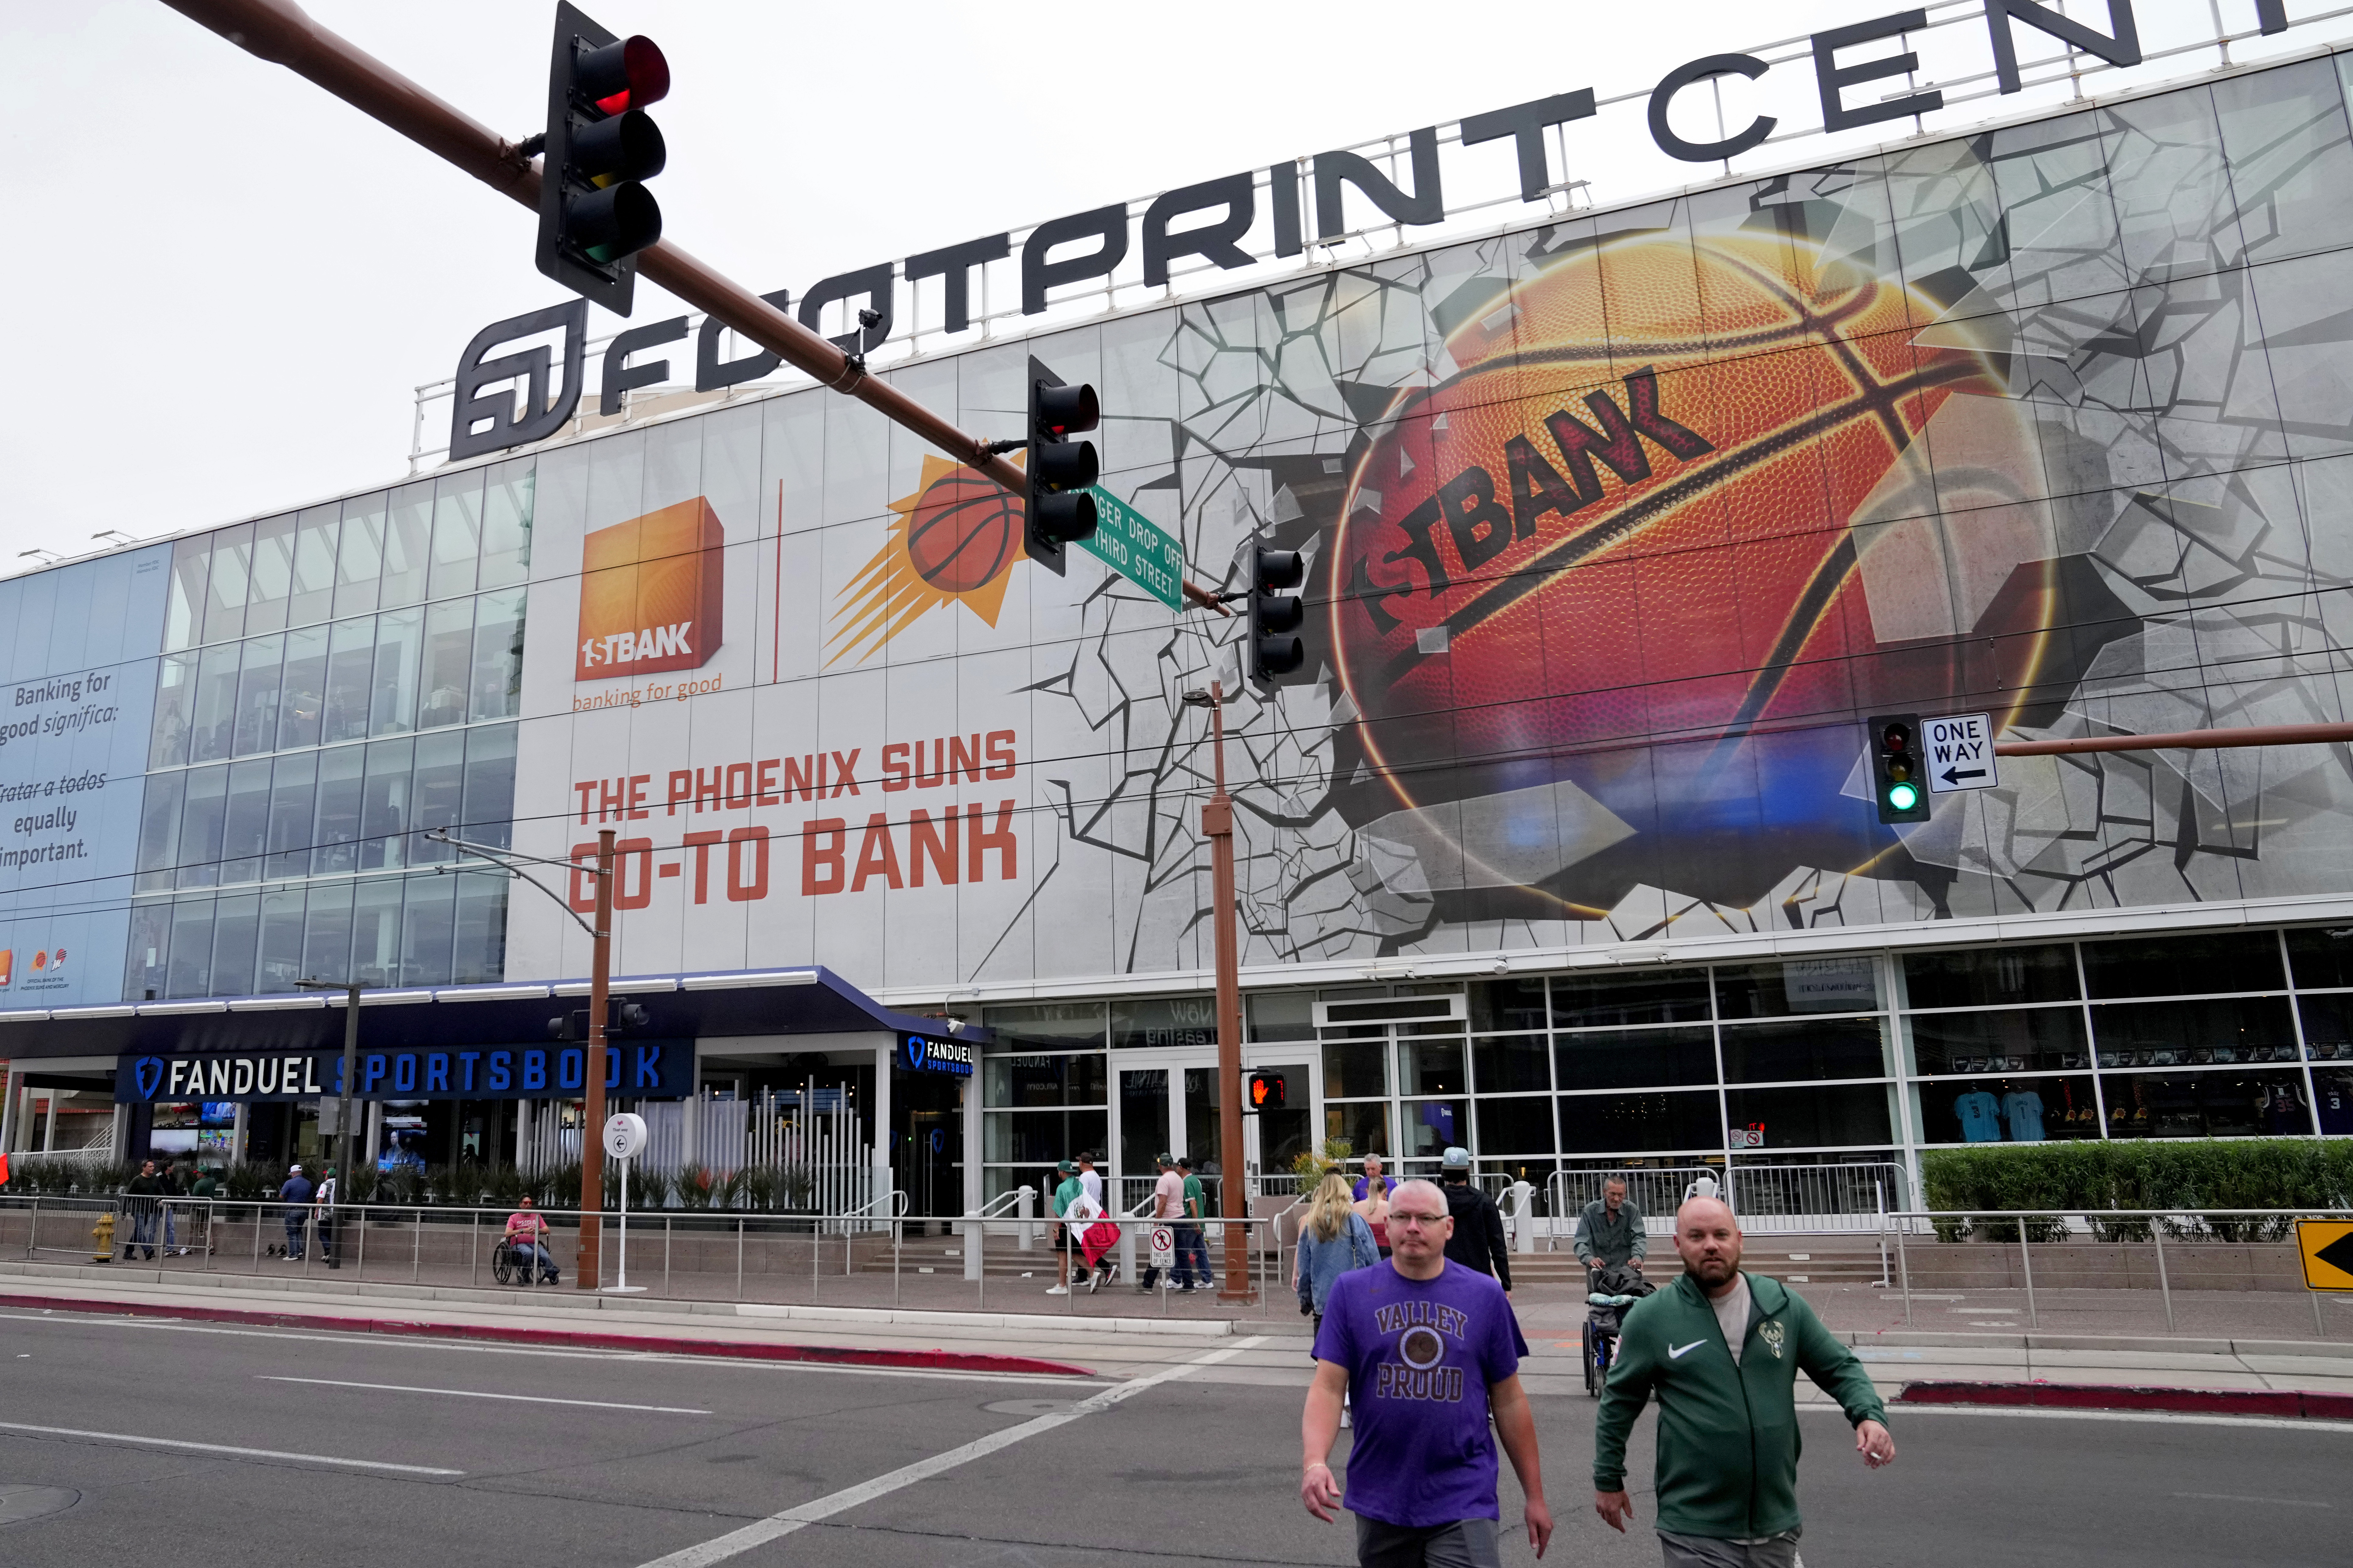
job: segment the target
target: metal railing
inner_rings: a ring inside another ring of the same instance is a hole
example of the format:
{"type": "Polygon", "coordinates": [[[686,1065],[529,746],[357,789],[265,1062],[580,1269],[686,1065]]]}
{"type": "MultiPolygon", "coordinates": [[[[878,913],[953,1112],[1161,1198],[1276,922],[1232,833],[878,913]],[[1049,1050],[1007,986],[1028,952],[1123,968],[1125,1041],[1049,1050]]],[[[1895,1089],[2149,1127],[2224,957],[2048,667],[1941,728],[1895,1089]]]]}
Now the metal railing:
{"type": "MultiPolygon", "coordinates": [[[[349,1205],[329,1209],[263,1200],[110,1195],[55,1197],[0,1194],[0,1258],[152,1266],[164,1275],[330,1278],[447,1288],[532,1287],[532,1268],[510,1256],[504,1243],[511,1207],[349,1205]]],[[[985,1310],[989,1298],[988,1263],[1034,1264],[1027,1277],[1051,1279],[1062,1226],[1058,1221],[1016,1222],[1007,1245],[987,1245],[1003,1215],[908,1214],[903,1192],[892,1192],[888,1236],[855,1227],[875,1223],[871,1210],[833,1215],[665,1209],[603,1214],[605,1273],[617,1277],[625,1217],[630,1284],[657,1298],[772,1304],[882,1305],[879,1275],[888,1268],[888,1304],[985,1310]],[[908,1289],[944,1273],[972,1288],[969,1296],[926,1287],[923,1300],[907,1302],[908,1289]],[[938,1257],[962,1266],[922,1263],[925,1247],[954,1239],[938,1257]]],[[[1277,1216],[1175,1222],[1199,1226],[1213,1279],[1223,1279],[1226,1227],[1242,1230],[1248,1288],[1263,1317],[1271,1293],[1286,1290],[1287,1247],[1277,1216]]],[[[1139,1214],[1103,1216],[1118,1237],[1082,1270],[1064,1302],[1039,1310],[1082,1316],[1109,1284],[1135,1281],[1137,1242],[1147,1246],[1155,1223],[1139,1214]],[[1103,1284],[1084,1286],[1102,1265],[1103,1284]]],[[[581,1211],[543,1208],[543,1245],[560,1280],[573,1284],[581,1211]]],[[[1156,1292],[1160,1315],[1170,1315],[1168,1274],[1156,1292]]]]}
{"type": "Polygon", "coordinates": [[[1726,1168],[1715,1167],[1555,1170],[1547,1182],[1549,1249],[1557,1250],[1572,1237],[1584,1205],[1601,1198],[1606,1182],[1622,1179],[1650,1236],[1672,1236],[1673,1212],[1704,1182],[1733,1208],[1744,1232],[1754,1234],[1875,1234],[1883,1228],[1882,1215],[1906,1204],[1910,1192],[1905,1167],[1893,1162],[1837,1164],[1733,1164],[1726,1168]]]}
{"type": "MultiPolygon", "coordinates": [[[[2040,1327],[2031,1247],[2037,1240],[2048,1246],[2083,1238],[2117,1247],[2146,1241],[2151,1247],[2168,1332],[2176,1331],[2176,1317],[2164,1246],[2169,1230],[2178,1245],[2189,1237],[2229,1237],[2234,1229],[2242,1234],[2230,1244],[2243,1245],[2283,1237],[2297,1219],[2353,1217],[2353,1208],[2319,1206],[2305,1209],[2176,1208],[2172,1209],[1893,1210],[1882,1218],[1894,1246],[1907,1327],[1914,1321],[1908,1252],[1915,1238],[1934,1235],[1943,1244],[1976,1245],[1968,1239],[1982,1228],[1993,1246],[2016,1245],[2031,1327],[2040,1327]]],[[[2316,1332],[2327,1337],[2318,1291],[2310,1292],[2316,1332]]]]}
{"type": "Polygon", "coordinates": [[[1672,1235],[1673,1215],[1694,1184],[1703,1178],[1720,1184],[1722,1172],[1701,1167],[1683,1168],[1588,1169],[1556,1169],[1546,1184],[1550,1223],[1546,1249],[1558,1251],[1570,1242],[1585,1205],[1603,1198],[1603,1187],[1608,1181],[1621,1180],[1628,1184],[1628,1199],[1643,1216],[1646,1233],[1660,1237],[1672,1235]]]}

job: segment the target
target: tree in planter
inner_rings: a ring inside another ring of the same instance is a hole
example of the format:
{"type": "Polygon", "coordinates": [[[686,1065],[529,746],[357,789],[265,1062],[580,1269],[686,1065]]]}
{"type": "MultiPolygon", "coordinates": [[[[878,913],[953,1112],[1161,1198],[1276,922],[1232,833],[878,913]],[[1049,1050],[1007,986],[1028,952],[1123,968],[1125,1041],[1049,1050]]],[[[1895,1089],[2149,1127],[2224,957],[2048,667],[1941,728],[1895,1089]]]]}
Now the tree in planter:
{"type": "Polygon", "coordinates": [[[1301,1195],[1309,1194],[1324,1176],[1337,1169],[1342,1169],[1353,1154],[1353,1144],[1348,1139],[1334,1137],[1324,1140],[1320,1149],[1308,1149],[1295,1156],[1292,1164],[1293,1173],[1299,1178],[1301,1195]]]}

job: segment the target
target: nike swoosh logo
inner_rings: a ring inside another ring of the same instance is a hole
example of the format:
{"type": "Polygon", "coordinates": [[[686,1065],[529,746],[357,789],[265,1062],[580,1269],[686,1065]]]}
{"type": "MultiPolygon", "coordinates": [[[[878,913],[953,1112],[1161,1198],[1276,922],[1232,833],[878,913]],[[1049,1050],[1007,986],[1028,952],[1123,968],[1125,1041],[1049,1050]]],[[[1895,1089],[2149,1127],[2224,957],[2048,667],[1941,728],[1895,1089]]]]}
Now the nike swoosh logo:
{"type": "Polygon", "coordinates": [[[1669,1352],[1670,1359],[1680,1359],[1683,1354],[1701,1346],[1704,1341],[1695,1341],[1680,1347],[1670,1347],[1669,1352]]]}

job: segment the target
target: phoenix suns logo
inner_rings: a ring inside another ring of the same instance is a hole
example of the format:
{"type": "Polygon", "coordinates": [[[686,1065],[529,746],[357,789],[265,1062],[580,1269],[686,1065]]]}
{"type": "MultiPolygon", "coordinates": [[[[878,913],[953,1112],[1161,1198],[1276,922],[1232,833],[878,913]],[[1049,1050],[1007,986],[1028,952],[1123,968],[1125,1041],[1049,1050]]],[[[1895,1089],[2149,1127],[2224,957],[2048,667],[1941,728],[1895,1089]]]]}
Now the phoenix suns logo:
{"type": "Polygon", "coordinates": [[[1024,501],[967,467],[926,455],[916,491],[890,504],[893,516],[882,546],[837,597],[828,663],[862,662],[908,626],[940,605],[960,601],[993,628],[997,621],[1014,561],[1023,558],[1024,501]]]}

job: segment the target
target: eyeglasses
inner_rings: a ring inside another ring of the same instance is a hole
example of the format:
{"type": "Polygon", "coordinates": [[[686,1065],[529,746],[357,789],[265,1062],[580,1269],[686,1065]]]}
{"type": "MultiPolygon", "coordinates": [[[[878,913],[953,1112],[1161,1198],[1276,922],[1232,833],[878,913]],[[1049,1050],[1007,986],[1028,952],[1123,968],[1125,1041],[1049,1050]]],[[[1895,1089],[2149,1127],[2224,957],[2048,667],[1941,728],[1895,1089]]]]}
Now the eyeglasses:
{"type": "Polygon", "coordinates": [[[1433,1226],[1450,1217],[1448,1214],[1425,1214],[1398,1210],[1392,1207],[1388,1218],[1389,1224],[1401,1224],[1410,1226],[1433,1226]]]}

